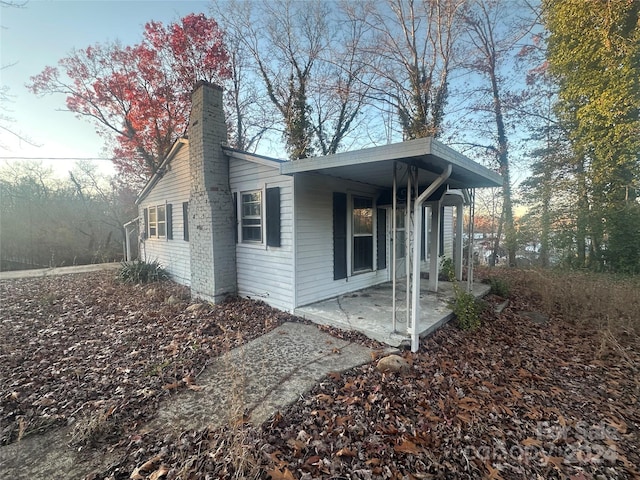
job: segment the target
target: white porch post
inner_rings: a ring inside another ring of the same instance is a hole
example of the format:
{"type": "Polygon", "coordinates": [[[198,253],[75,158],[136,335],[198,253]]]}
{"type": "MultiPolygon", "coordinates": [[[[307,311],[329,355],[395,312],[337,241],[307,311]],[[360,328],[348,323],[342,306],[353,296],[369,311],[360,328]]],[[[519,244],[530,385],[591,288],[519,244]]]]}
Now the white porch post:
{"type": "Polygon", "coordinates": [[[409,233],[410,231],[411,209],[412,185],[412,179],[413,169],[409,164],[407,167],[407,187],[405,215],[405,261],[406,289],[406,302],[405,309],[406,307],[405,323],[409,329],[411,317],[410,314],[410,305],[411,299],[410,295],[411,285],[411,264],[409,260],[409,256],[411,251],[411,237],[409,233]]]}
{"type": "Polygon", "coordinates": [[[129,230],[127,226],[125,226],[125,261],[131,261],[131,256],[130,239],[130,235],[129,230]]]}
{"type": "Polygon", "coordinates": [[[468,255],[467,289],[467,292],[471,294],[473,287],[474,259],[474,232],[475,200],[475,189],[470,189],[469,194],[469,219],[468,234],[469,238],[468,255]]]}
{"type": "Polygon", "coordinates": [[[440,215],[442,207],[440,201],[434,203],[431,209],[431,220],[430,245],[430,250],[429,254],[430,258],[429,283],[429,290],[433,292],[437,292],[438,286],[439,259],[440,243],[441,215],[440,215]]]}
{"type": "MultiPolygon", "coordinates": [[[[413,232],[414,242],[414,247],[412,253],[413,270],[412,283],[412,309],[411,313],[412,317],[411,326],[411,351],[416,353],[419,348],[419,339],[418,324],[420,316],[420,278],[421,244],[422,220],[421,210],[426,199],[441,185],[448,179],[452,171],[452,165],[448,164],[445,171],[421,194],[414,200],[414,228],[413,232]]],[[[439,212],[438,214],[438,225],[439,223],[439,212]]]]}
{"type": "Polygon", "coordinates": [[[397,330],[396,309],[396,264],[397,260],[396,255],[397,225],[397,219],[396,215],[397,211],[397,163],[393,162],[393,178],[392,201],[392,219],[391,244],[391,254],[392,260],[391,265],[392,287],[392,330],[395,334],[397,330]]]}
{"type": "Polygon", "coordinates": [[[462,281],[463,237],[463,202],[462,198],[458,198],[456,205],[456,238],[454,247],[455,267],[455,276],[458,281],[462,281]]]}

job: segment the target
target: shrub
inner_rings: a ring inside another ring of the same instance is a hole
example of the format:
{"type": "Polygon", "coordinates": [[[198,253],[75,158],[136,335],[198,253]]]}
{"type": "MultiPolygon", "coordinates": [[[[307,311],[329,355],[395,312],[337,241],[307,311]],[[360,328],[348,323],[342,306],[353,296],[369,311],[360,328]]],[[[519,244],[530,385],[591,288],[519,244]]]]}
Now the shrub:
{"type": "Polygon", "coordinates": [[[169,273],[162,267],[158,261],[146,262],[138,259],[130,262],[122,262],[119,270],[118,271],[117,278],[124,283],[137,283],[135,284],[155,282],[169,279],[169,273]]]}
{"type": "Polygon", "coordinates": [[[508,298],[510,294],[510,287],[509,282],[504,279],[496,277],[489,278],[490,290],[490,294],[494,294],[504,298],[508,298]]]}
{"type": "Polygon", "coordinates": [[[459,328],[463,330],[473,330],[479,327],[481,323],[481,316],[485,306],[483,301],[475,298],[475,296],[471,293],[466,292],[457,287],[457,284],[454,288],[455,295],[454,299],[450,302],[450,306],[456,316],[459,328]]]}
{"type": "Polygon", "coordinates": [[[440,271],[443,280],[451,282],[455,281],[455,268],[454,263],[452,258],[441,256],[440,271]]]}

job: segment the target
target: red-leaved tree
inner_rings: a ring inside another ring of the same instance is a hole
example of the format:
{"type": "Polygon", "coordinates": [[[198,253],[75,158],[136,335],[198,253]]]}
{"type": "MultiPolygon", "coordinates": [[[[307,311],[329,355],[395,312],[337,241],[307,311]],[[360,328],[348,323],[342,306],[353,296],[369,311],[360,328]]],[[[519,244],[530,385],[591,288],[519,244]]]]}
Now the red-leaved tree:
{"type": "Polygon", "coordinates": [[[215,21],[202,14],[190,14],[179,21],[166,26],[159,22],[150,22],[145,25],[142,43],[131,46],[123,46],[119,43],[99,44],[72,53],[58,62],[59,67],[47,67],[39,74],[33,77],[28,87],[37,95],[60,93],[66,95],[67,108],[81,117],[90,117],[113,154],[113,161],[119,173],[134,183],[144,182],[155,172],[177,138],[186,133],[190,106],[190,95],[196,82],[202,80],[220,84],[229,77],[229,57],[224,45],[222,33],[215,21]]]}

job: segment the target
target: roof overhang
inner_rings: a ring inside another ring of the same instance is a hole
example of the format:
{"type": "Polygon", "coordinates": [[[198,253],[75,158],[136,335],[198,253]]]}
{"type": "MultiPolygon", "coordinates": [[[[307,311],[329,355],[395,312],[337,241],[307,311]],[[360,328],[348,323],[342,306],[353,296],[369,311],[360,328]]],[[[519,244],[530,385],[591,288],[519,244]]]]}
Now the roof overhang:
{"type": "Polygon", "coordinates": [[[418,167],[418,183],[420,187],[430,185],[451,163],[453,171],[447,181],[449,188],[455,189],[493,187],[502,186],[502,177],[495,172],[477,163],[433,138],[428,137],[403,142],[320,157],[308,158],[288,162],[280,164],[280,173],[286,175],[293,175],[305,173],[326,175],[387,189],[392,187],[393,179],[393,164],[396,162],[418,167]]]}
{"type": "Polygon", "coordinates": [[[170,163],[182,147],[188,144],[188,140],[185,138],[179,138],[173,144],[169,152],[156,171],[141,191],[135,201],[135,205],[139,205],[163,176],[166,172],[170,163]]]}
{"type": "Polygon", "coordinates": [[[282,164],[287,162],[285,160],[281,160],[236,149],[227,146],[223,146],[222,148],[224,152],[228,157],[246,161],[270,167],[277,168],[282,164]]]}

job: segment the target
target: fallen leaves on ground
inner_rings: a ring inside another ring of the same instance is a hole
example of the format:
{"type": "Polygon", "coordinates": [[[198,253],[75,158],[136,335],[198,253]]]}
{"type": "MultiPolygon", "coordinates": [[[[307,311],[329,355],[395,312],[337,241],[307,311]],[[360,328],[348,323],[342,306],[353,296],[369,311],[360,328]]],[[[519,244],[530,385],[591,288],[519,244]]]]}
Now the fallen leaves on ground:
{"type": "Polygon", "coordinates": [[[290,316],[258,302],[236,299],[214,306],[207,303],[191,303],[188,289],[169,281],[144,285],[125,285],[114,281],[112,272],[97,273],[4,281],[0,282],[0,445],[12,442],[23,436],[68,424],[74,424],[74,443],[104,442],[105,437],[116,437],[127,423],[144,421],[156,408],[161,398],[184,388],[197,390],[197,376],[211,359],[274,328],[290,316]]]}
{"type": "MultiPolygon", "coordinates": [[[[296,402],[259,427],[238,423],[222,429],[179,432],[161,437],[135,428],[113,434],[122,451],[118,461],[90,478],[259,478],[308,480],[318,478],[381,479],[488,478],[494,479],[545,478],[638,478],[640,355],[636,340],[621,349],[603,348],[599,332],[555,317],[546,322],[535,322],[522,313],[536,311],[536,300],[515,291],[508,306],[499,315],[487,310],[481,329],[463,333],[450,324],[423,341],[419,352],[401,354],[411,367],[404,373],[379,372],[373,362],[341,374],[331,374],[296,402]]],[[[62,414],[65,422],[73,410],[105,397],[104,412],[117,416],[122,411],[141,411],[141,417],[158,402],[158,395],[170,395],[175,389],[197,384],[197,370],[221,350],[234,345],[217,345],[218,331],[228,329],[227,339],[251,337],[267,328],[256,324],[279,322],[273,310],[249,302],[224,305],[219,312],[208,307],[196,314],[186,313],[186,299],[173,310],[145,295],[146,287],[130,294],[120,289],[111,305],[130,304],[117,315],[97,314],[101,288],[121,289],[87,276],[90,280],[79,286],[64,278],[62,290],[69,297],[46,301],[54,283],[34,288],[20,298],[29,305],[28,313],[20,314],[21,306],[3,307],[2,394],[3,424],[19,428],[20,420],[45,424],[46,415],[62,414]],[[162,365],[142,383],[130,385],[148,365],[162,365]],[[87,382],[76,386],[94,397],[72,401],[75,382],[87,382]],[[76,381],[68,368],[85,369],[76,381]],[[136,364],[140,357],[154,358],[150,364],[136,364]],[[66,389],[56,389],[64,371],[66,389]],[[21,361],[28,364],[28,375],[20,372],[21,361]],[[83,297],[84,308],[69,299],[83,297]],[[16,324],[6,320],[8,307],[16,324]],[[144,354],[126,356],[144,347],[144,354]],[[249,317],[241,321],[238,309],[249,317]],[[26,350],[11,354],[24,344],[26,350]],[[90,320],[80,321],[86,311],[90,320]],[[53,309],[62,300],[64,308],[53,309]]],[[[1,285],[10,294],[16,283],[1,285]]],[[[503,300],[489,297],[492,306],[503,300]]],[[[158,300],[169,292],[157,292],[158,300]]]]}
{"type": "MultiPolygon", "coordinates": [[[[318,478],[383,479],[488,478],[492,479],[551,478],[637,478],[640,415],[637,408],[639,395],[638,350],[599,356],[598,333],[553,320],[541,325],[518,313],[535,309],[529,299],[515,296],[499,316],[489,309],[480,330],[464,333],[450,324],[423,341],[419,352],[402,354],[411,366],[408,374],[379,372],[372,363],[341,374],[332,374],[302,398],[259,428],[243,425],[212,431],[184,432],[178,437],[159,439],[150,435],[145,441],[150,455],[162,450],[170,457],[167,478],[258,478],[310,480],[318,478]]],[[[145,460],[145,455],[136,456],[136,448],[130,448],[130,457],[98,478],[121,478],[145,460]]],[[[492,307],[504,299],[489,297],[492,307]]]]}

